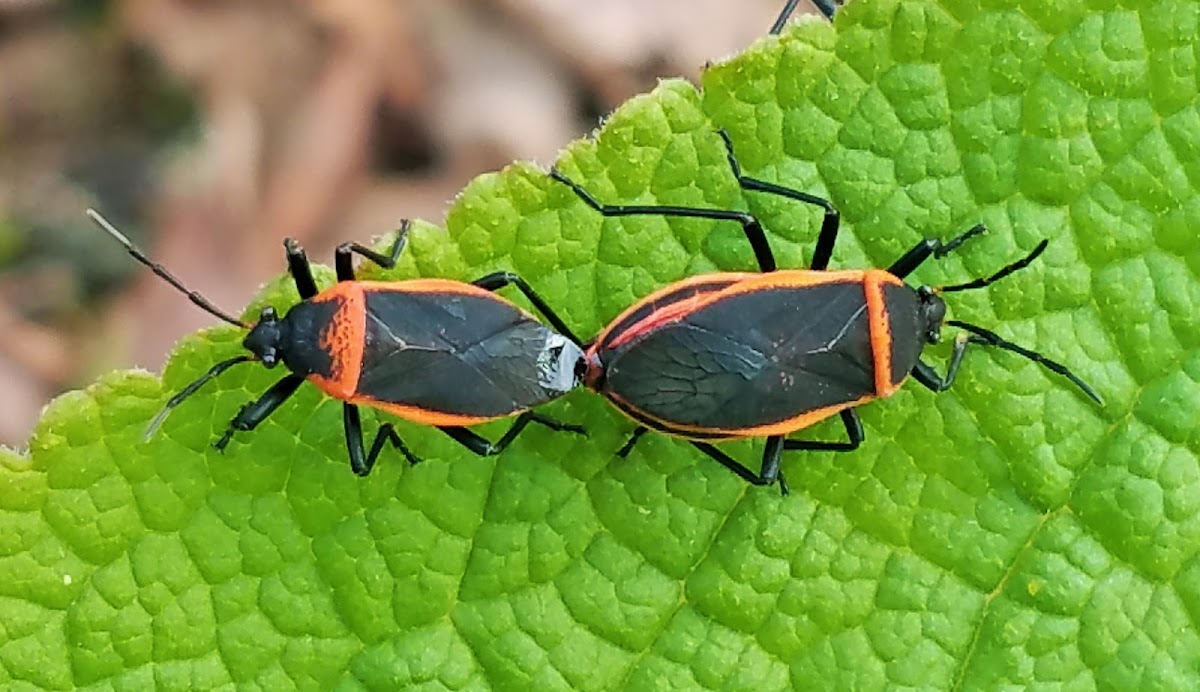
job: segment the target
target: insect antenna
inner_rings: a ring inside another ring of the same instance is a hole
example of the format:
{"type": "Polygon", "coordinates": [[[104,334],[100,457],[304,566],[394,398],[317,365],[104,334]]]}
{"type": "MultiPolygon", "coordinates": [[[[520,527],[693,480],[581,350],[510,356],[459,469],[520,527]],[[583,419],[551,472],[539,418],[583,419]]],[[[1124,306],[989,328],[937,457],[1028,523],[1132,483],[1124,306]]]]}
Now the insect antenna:
{"type": "Polygon", "coordinates": [[[202,376],[190,384],[171,398],[154,418],[148,426],[143,439],[148,440],[165,420],[172,409],[177,406],[208,382],[218,376],[226,370],[237,364],[251,361],[255,359],[253,355],[239,355],[214,365],[202,376]]]}
{"type": "Polygon", "coordinates": [[[1043,239],[1030,253],[1023,258],[1004,267],[997,272],[985,278],[979,278],[965,283],[948,286],[939,287],[935,290],[940,293],[945,293],[976,289],[985,287],[1007,276],[1028,266],[1048,247],[1048,239],[1043,239]]]}
{"type": "Polygon", "coordinates": [[[1016,353],[1028,359],[1041,364],[1048,369],[1067,378],[1098,404],[1103,406],[1104,402],[1094,389],[1064,365],[1050,359],[1034,351],[1025,348],[1004,339],[995,333],[979,326],[957,320],[947,320],[945,324],[963,329],[971,333],[970,341],[996,347],[1016,353]]]}
{"type": "MultiPolygon", "coordinates": [[[[1096,391],[1064,365],[1050,359],[1038,353],[1008,341],[991,331],[973,324],[951,319],[946,321],[947,325],[958,327],[971,333],[970,341],[996,347],[1013,352],[1042,365],[1048,369],[1067,378],[1098,404],[1104,405],[1103,401],[1096,391]]],[[[983,288],[1028,266],[1048,247],[1048,240],[1043,239],[1031,252],[1021,259],[1004,267],[990,276],[955,285],[940,287],[934,290],[939,293],[946,293],[983,288]]]]}
{"type": "Polygon", "coordinates": [[[164,267],[152,260],[139,248],[95,210],[90,208],[85,211],[90,219],[121,244],[133,258],[150,269],[157,275],[189,298],[191,302],[212,315],[228,323],[244,328],[249,329],[251,325],[224,312],[199,293],[188,289],[185,285],[164,267]]]}

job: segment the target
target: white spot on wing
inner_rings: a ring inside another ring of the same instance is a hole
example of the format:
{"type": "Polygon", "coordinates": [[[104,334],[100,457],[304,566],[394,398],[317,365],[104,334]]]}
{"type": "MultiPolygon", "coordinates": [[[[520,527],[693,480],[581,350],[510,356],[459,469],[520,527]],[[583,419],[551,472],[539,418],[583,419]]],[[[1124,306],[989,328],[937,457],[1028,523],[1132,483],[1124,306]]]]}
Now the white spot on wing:
{"type": "Polygon", "coordinates": [[[547,391],[557,393],[566,393],[575,387],[578,383],[576,367],[583,357],[583,353],[578,346],[562,335],[550,332],[538,357],[538,384],[547,391]]]}

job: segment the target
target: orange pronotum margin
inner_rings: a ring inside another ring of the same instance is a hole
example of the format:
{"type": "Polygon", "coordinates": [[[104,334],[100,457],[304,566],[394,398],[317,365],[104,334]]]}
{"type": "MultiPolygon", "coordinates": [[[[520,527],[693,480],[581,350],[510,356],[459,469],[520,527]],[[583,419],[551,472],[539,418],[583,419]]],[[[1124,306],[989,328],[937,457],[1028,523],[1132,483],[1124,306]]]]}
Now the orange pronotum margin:
{"type": "Polygon", "coordinates": [[[507,416],[478,417],[441,412],[403,404],[382,401],[356,393],[361,374],[365,341],[366,313],[365,305],[367,293],[384,291],[421,294],[445,293],[483,297],[503,302],[507,301],[488,290],[466,283],[443,279],[416,279],[396,282],[350,281],[337,283],[311,299],[314,302],[338,302],[338,307],[329,324],[320,336],[319,345],[330,354],[332,365],[331,376],[327,378],[316,374],[309,375],[307,379],[331,397],[356,405],[362,405],[381,410],[419,424],[439,426],[469,426],[507,416]]]}

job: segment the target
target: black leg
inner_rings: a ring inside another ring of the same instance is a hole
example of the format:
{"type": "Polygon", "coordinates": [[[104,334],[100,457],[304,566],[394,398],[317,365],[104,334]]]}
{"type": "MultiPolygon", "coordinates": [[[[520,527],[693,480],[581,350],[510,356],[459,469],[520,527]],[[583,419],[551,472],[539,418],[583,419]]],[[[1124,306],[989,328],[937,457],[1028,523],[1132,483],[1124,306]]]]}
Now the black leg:
{"type": "Polygon", "coordinates": [[[858,448],[866,437],[860,419],[852,408],[840,413],[849,438],[848,442],[834,442],[799,440],[787,440],[782,436],[768,436],[762,459],[761,471],[757,474],[719,450],[711,444],[693,441],[694,446],[745,480],[755,485],[770,485],[777,480],[780,484],[781,494],[788,495],[790,490],[780,470],[782,452],[803,450],[812,451],[851,451],[858,448]]]}
{"type": "Polygon", "coordinates": [[[932,256],[940,258],[956,249],[969,239],[986,232],[985,226],[980,222],[959,236],[945,243],[937,239],[928,238],[921,241],[890,266],[887,271],[898,278],[904,278],[932,256]]]}
{"type": "MultiPolygon", "coordinates": [[[[788,0],[777,18],[769,30],[769,35],[775,35],[780,33],[799,3],[799,0],[788,0]]],[[[812,0],[812,4],[817,8],[826,19],[831,20],[838,5],[832,0],[812,0]]]]}
{"type": "Polygon", "coordinates": [[[364,442],[361,421],[357,405],[343,403],[343,423],[350,464],[353,472],[360,477],[366,477],[375,465],[385,442],[389,442],[403,454],[412,466],[422,461],[412,453],[399,436],[391,423],[383,423],[378,430],[368,453],[364,454],[364,442]]]}
{"type": "Polygon", "coordinates": [[[790,490],[780,470],[782,454],[785,448],[785,438],[781,435],[767,437],[760,467],[760,476],[769,481],[778,480],[781,494],[787,496],[790,490]]]}
{"type": "Polygon", "coordinates": [[[790,490],[779,468],[781,455],[784,447],[782,436],[767,437],[762,459],[761,474],[757,474],[742,464],[721,451],[711,444],[697,441],[692,441],[693,446],[746,481],[754,485],[764,486],[779,482],[780,490],[783,495],[789,494],[790,490]]]}
{"type": "Polygon", "coordinates": [[[922,385],[935,392],[941,392],[947,390],[955,380],[968,343],[972,342],[981,343],[982,339],[961,332],[956,338],[954,347],[948,368],[945,377],[939,375],[933,367],[923,361],[918,360],[911,373],[915,380],[922,385]]]}
{"type": "Polygon", "coordinates": [[[304,380],[304,376],[289,374],[280,380],[256,400],[242,407],[238,413],[232,420],[224,434],[213,446],[217,449],[223,451],[236,431],[249,431],[254,429],[292,395],[304,380]]]}
{"type": "Polygon", "coordinates": [[[616,454],[620,458],[626,458],[643,435],[650,430],[644,426],[637,426],[625,444],[620,448],[616,454]]]}
{"type": "Polygon", "coordinates": [[[496,291],[510,284],[515,285],[548,320],[556,331],[582,347],[581,342],[565,323],[547,303],[532,288],[523,278],[513,272],[499,271],[485,276],[472,282],[475,286],[491,291],[496,291]]]}
{"type": "Polygon", "coordinates": [[[637,205],[606,205],[601,203],[586,190],[553,167],[550,173],[552,178],[570,187],[581,200],[605,217],[615,217],[639,215],[653,215],[737,221],[741,226],[755,253],[762,271],[771,271],[775,269],[775,263],[761,225],[754,215],[742,211],[671,206],[637,205]]]}
{"type": "Polygon", "coordinates": [[[840,416],[850,441],[844,442],[812,441],[808,440],[786,440],[784,448],[789,451],[801,450],[814,451],[833,451],[846,452],[856,450],[865,439],[865,434],[860,420],[855,410],[848,409],[841,412],[840,416]]]}
{"type": "Polygon", "coordinates": [[[531,411],[527,411],[518,416],[506,433],[497,442],[492,443],[481,436],[464,427],[450,426],[442,426],[438,428],[471,451],[480,456],[492,456],[500,454],[508,446],[512,443],[530,422],[536,422],[551,429],[579,434],[587,434],[582,426],[563,423],[552,418],[537,414],[531,411]]]}
{"type": "Polygon", "coordinates": [[[783,8],[770,28],[768,32],[769,35],[778,35],[786,25],[799,3],[799,0],[787,0],[783,8]]]}
{"type": "Polygon", "coordinates": [[[835,12],[839,5],[833,0],[813,0],[813,4],[821,13],[828,20],[832,21],[835,12]]]}
{"type": "Polygon", "coordinates": [[[344,243],[338,246],[335,251],[335,268],[338,281],[355,281],[355,275],[352,263],[352,254],[357,253],[385,269],[393,268],[401,255],[406,244],[410,221],[406,219],[401,222],[397,236],[388,255],[384,255],[357,243],[344,243]]]}
{"type": "Polygon", "coordinates": [[[292,277],[300,297],[304,301],[318,293],[318,289],[312,274],[309,262],[304,251],[294,239],[288,237],[284,242],[289,272],[292,277]]]}
{"type": "MultiPolygon", "coordinates": [[[[746,190],[766,193],[821,207],[824,211],[824,216],[810,267],[814,270],[826,270],[830,261],[840,226],[840,214],[829,200],[796,190],[742,175],[740,167],[733,150],[732,140],[725,130],[718,130],[726,147],[728,160],[733,172],[741,187],[746,190]]],[[[764,266],[764,255],[772,270],[776,265],[768,243],[760,228],[758,239],[747,234],[763,271],[771,271],[764,266]]]]}

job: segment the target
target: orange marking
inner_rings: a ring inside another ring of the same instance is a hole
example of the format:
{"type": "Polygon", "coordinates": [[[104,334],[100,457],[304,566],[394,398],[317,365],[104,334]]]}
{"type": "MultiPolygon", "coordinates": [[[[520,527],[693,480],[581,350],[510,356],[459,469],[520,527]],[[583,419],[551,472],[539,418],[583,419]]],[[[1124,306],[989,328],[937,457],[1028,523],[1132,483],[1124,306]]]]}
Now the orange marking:
{"type": "Polygon", "coordinates": [[[320,335],[319,345],[330,353],[332,364],[330,377],[313,374],[306,378],[328,395],[351,404],[367,406],[419,424],[439,426],[468,426],[514,415],[519,411],[499,416],[468,416],[429,410],[414,406],[377,400],[357,393],[357,386],[361,374],[366,328],[366,293],[386,291],[419,294],[455,294],[486,298],[518,307],[491,291],[466,283],[443,279],[416,279],[396,282],[366,281],[339,282],[312,298],[313,302],[338,302],[338,307],[329,324],[320,335]]]}
{"type": "Polygon", "coordinates": [[[505,302],[507,301],[493,292],[468,283],[445,279],[430,278],[399,281],[358,281],[354,282],[364,292],[440,293],[448,293],[478,296],[505,302]]]}
{"type": "Polygon", "coordinates": [[[585,354],[584,358],[585,366],[585,372],[583,378],[583,382],[586,387],[594,391],[599,391],[598,387],[602,383],[605,372],[605,368],[596,352],[597,346],[593,345],[585,354]]]}
{"type": "MultiPolygon", "coordinates": [[[[592,342],[597,345],[603,344],[608,337],[614,326],[621,323],[648,304],[693,285],[700,285],[712,283],[725,283],[731,280],[735,281],[756,275],[749,273],[728,272],[730,273],[712,273],[693,276],[665,286],[646,296],[619,314],[592,342]]],[[[646,317],[653,316],[653,312],[646,317]]],[[[643,320],[634,324],[640,324],[643,320]]]]}
{"type": "Polygon", "coordinates": [[[418,424],[434,426],[469,426],[515,415],[518,411],[513,412],[499,416],[468,416],[441,412],[408,405],[391,402],[383,402],[370,397],[362,396],[354,396],[347,399],[348,403],[366,406],[383,411],[404,419],[418,424]]]}
{"type": "Polygon", "coordinates": [[[904,285],[901,280],[883,270],[868,270],[864,272],[863,283],[867,304],[874,369],[875,393],[878,398],[886,397],[895,392],[899,385],[891,383],[891,351],[892,337],[882,284],[904,285]]]}
{"type": "Polygon", "coordinates": [[[409,293],[416,294],[453,294],[488,299],[508,306],[530,319],[540,321],[523,308],[494,292],[468,283],[445,279],[430,278],[388,282],[386,281],[356,281],[364,293],[375,292],[409,293]]]}
{"type": "MultiPolygon", "coordinates": [[[[599,351],[615,348],[641,334],[732,296],[763,290],[789,288],[794,289],[836,283],[863,283],[866,292],[873,353],[877,365],[875,376],[877,392],[881,377],[888,394],[896,388],[888,383],[887,367],[882,370],[878,367],[880,348],[878,334],[882,334],[885,364],[890,364],[890,332],[883,304],[882,283],[903,284],[901,280],[881,270],[844,270],[838,271],[782,270],[768,273],[737,273],[700,275],[668,286],[647,297],[627,310],[614,323],[648,303],[688,285],[702,285],[733,277],[735,282],[710,291],[676,301],[650,313],[631,328],[605,343],[608,331],[602,332],[587,353],[588,372],[585,376],[585,384],[592,387],[600,380],[599,351]]],[[[812,410],[793,417],[765,425],[739,429],[704,428],[671,422],[652,415],[633,405],[611,392],[603,392],[625,413],[638,422],[637,415],[660,425],[663,432],[687,438],[689,433],[703,433],[709,440],[714,434],[729,437],[754,437],[784,435],[810,426],[843,410],[864,404],[881,395],[873,392],[853,401],[812,410]]]]}
{"type": "Polygon", "coordinates": [[[798,288],[835,283],[856,283],[861,281],[866,273],[862,270],[779,270],[774,272],[749,274],[749,278],[731,286],[727,290],[729,294],[734,294],[774,288],[798,288]]]}
{"type": "Polygon", "coordinates": [[[599,349],[614,349],[647,331],[679,319],[729,297],[754,291],[784,288],[801,288],[832,283],[855,283],[862,282],[865,272],[858,270],[828,271],[799,270],[782,270],[768,273],[727,273],[700,275],[670,285],[646,297],[624,312],[613,324],[619,323],[625,316],[636,311],[646,304],[690,285],[712,283],[734,279],[734,283],[670,303],[652,312],[636,323],[637,328],[630,328],[613,338],[611,342],[605,343],[609,330],[605,330],[596,340],[589,354],[599,349]]]}
{"type": "Polygon", "coordinates": [[[706,428],[667,421],[644,411],[611,393],[607,393],[620,410],[636,422],[642,423],[630,411],[662,426],[659,431],[678,437],[689,439],[711,439],[714,434],[730,438],[741,437],[761,437],[785,435],[811,426],[846,409],[862,405],[876,398],[873,393],[849,402],[811,410],[794,417],[764,425],[747,428],[706,428]],[[692,436],[688,433],[703,433],[706,437],[692,436]]]}
{"type": "Polygon", "coordinates": [[[313,302],[336,302],[338,307],[329,323],[319,336],[319,345],[329,353],[331,358],[331,372],[328,378],[315,373],[306,378],[330,396],[345,401],[350,400],[355,394],[361,370],[365,337],[365,302],[361,282],[339,282],[312,298],[313,302]]]}
{"type": "Polygon", "coordinates": [[[697,293],[697,294],[675,301],[652,312],[604,345],[606,349],[615,349],[635,338],[662,325],[677,321],[698,309],[712,302],[711,298],[715,293],[697,293]]]}

